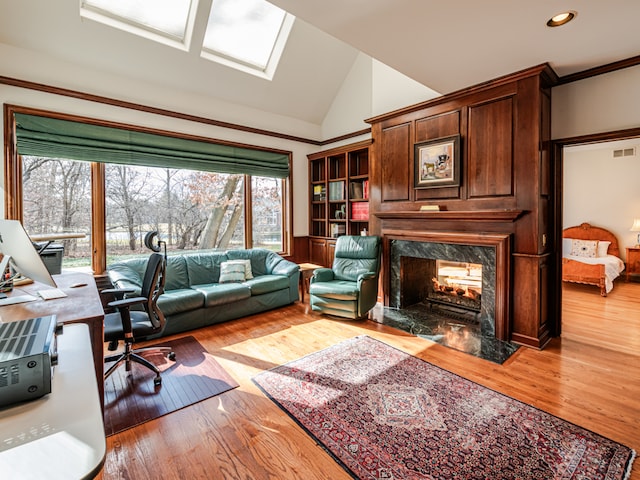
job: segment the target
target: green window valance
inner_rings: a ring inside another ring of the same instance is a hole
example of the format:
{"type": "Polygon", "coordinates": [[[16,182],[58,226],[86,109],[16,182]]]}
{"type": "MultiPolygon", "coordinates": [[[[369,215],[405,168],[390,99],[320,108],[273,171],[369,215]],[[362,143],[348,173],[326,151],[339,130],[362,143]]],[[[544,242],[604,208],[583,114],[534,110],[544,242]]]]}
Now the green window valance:
{"type": "Polygon", "coordinates": [[[27,155],[97,162],[169,168],[180,168],[234,174],[248,174],[267,177],[284,178],[289,175],[289,155],[285,153],[240,147],[204,141],[174,137],[156,134],[33,115],[15,113],[17,146],[19,155],[27,155]]]}

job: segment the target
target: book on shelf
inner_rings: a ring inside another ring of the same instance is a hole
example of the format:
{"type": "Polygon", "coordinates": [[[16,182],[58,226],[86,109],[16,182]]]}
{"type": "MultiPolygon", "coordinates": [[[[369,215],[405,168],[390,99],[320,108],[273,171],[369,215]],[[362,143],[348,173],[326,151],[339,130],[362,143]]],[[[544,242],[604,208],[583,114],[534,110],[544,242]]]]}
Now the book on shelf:
{"type": "Polygon", "coordinates": [[[330,228],[331,226],[331,236],[332,238],[336,238],[342,235],[346,235],[346,225],[344,224],[335,223],[331,223],[330,228]]]}
{"type": "Polygon", "coordinates": [[[349,187],[349,198],[353,200],[365,200],[369,198],[369,180],[359,180],[350,182],[349,187]]]}
{"type": "Polygon", "coordinates": [[[332,201],[340,200],[344,200],[345,181],[333,181],[329,183],[329,200],[332,201]]]}
{"type": "Polygon", "coordinates": [[[321,201],[325,200],[326,196],[326,187],[323,185],[315,185],[313,188],[313,200],[316,201],[321,201]]]}
{"type": "Polygon", "coordinates": [[[351,204],[351,220],[362,221],[368,221],[369,217],[369,202],[358,202],[351,204]]]}
{"type": "Polygon", "coordinates": [[[350,190],[350,199],[355,200],[359,200],[364,198],[363,195],[363,183],[359,181],[354,181],[349,184],[350,190]]]}

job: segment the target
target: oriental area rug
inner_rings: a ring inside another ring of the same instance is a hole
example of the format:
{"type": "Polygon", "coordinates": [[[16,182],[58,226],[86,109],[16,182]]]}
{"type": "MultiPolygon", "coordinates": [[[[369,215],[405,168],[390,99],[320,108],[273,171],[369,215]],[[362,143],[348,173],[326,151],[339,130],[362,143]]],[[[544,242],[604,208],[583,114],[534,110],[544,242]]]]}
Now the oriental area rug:
{"type": "Polygon", "coordinates": [[[431,480],[468,479],[542,480],[559,479],[622,480],[629,475],[635,454],[630,448],[428,363],[367,336],[359,336],[303,358],[261,373],[252,379],[261,389],[311,435],[356,479],[427,479],[431,480]]]}
{"type": "Polygon", "coordinates": [[[238,387],[237,383],[193,336],[187,336],[157,345],[171,346],[176,360],[170,360],[160,353],[143,355],[161,370],[162,383],[159,387],[154,386],[155,373],[136,363],[132,363],[131,372],[127,372],[123,363],[105,381],[105,395],[104,418],[105,434],[109,436],[238,387]]]}

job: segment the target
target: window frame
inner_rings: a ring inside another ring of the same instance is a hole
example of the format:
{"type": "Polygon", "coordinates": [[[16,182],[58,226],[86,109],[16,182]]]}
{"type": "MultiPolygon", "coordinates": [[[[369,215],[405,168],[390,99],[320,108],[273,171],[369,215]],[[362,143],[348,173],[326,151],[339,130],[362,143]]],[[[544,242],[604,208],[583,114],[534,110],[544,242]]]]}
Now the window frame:
{"type": "MultiPolygon", "coordinates": [[[[4,113],[5,160],[4,169],[4,188],[5,218],[23,221],[22,160],[17,151],[15,113],[29,114],[113,127],[190,139],[200,138],[190,135],[85,117],[5,104],[4,113]]],[[[105,162],[91,162],[91,205],[92,253],[91,264],[94,275],[103,275],[106,271],[106,215],[105,162]]],[[[283,250],[278,253],[284,256],[290,255],[292,242],[292,224],[293,214],[292,210],[291,185],[291,172],[288,177],[280,179],[282,183],[283,218],[282,227],[282,242],[283,250]]],[[[252,216],[251,175],[244,174],[244,199],[245,219],[244,226],[245,248],[252,248],[253,241],[252,226],[252,216]]],[[[215,143],[267,151],[277,151],[273,149],[208,138],[206,140],[215,143]]],[[[289,151],[289,171],[292,172],[292,153],[289,151]]]]}

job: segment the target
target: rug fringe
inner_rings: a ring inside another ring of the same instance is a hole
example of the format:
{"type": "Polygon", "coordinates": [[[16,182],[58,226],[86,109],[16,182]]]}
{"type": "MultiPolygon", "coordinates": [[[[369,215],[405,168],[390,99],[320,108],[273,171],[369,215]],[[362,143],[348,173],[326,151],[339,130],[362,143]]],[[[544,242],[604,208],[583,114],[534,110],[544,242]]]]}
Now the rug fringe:
{"type": "Polygon", "coordinates": [[[633,463],[636,457],[636,453],[634,449],[631,449],[631,453],[630,458],[625,472],[624,479],[622,480],[628,480],[630,479],[633,463]]]}

